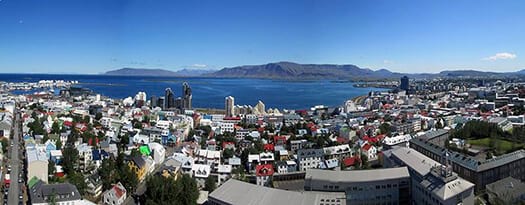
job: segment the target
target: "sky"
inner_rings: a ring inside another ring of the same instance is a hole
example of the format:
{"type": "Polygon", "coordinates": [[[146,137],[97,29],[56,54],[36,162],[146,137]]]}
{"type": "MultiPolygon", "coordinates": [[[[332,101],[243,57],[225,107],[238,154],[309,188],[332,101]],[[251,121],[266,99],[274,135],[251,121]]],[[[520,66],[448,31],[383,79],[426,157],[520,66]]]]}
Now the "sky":
{"type": "Polygon", "coordinates": [[[525,0],[434,0],[364,0],[360,1],[318,0],[285,1],[279,0],[223,0],[171,1],[67,0],[0,0],[0,73],[74,73],[94,74],[125,67],[177,70],[182,68],[213,69],[243,65],[252,65],[283,61],[308,63],[352,64],[374,70],[384,68],[397,72],[421,73],[447,70],[470,69],[489,71],[515,71],[525,68],[525,0]]]}

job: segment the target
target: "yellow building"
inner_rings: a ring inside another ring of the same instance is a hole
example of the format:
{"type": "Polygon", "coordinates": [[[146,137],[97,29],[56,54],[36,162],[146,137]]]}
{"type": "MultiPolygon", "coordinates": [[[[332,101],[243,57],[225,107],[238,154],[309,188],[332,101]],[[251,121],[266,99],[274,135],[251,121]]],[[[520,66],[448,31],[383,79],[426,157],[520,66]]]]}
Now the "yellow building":
{"type": "Polygon", "coordinates": [[[136,175],[139,180],[139,181],[143,181],[145,179],[146,173],[146,163],[145,161],[142,157],[138,156],[134,156],[128,163],[128,165],[130,168],[136,175]]]}

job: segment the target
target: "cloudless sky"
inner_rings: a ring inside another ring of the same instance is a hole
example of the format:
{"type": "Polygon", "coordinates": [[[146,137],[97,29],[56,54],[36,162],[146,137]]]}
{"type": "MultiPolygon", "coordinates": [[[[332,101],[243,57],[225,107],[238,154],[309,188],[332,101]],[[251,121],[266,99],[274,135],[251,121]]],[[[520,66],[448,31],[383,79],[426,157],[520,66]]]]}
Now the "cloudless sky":
{"type": "Polygon", "coordinates": [[[257,0],[163,1],[72,0],[0,0],[0,72],[5,73],[99,73],[123,67],[158,68],[173,70],[188,68],[217,69],[230,66],[260,64],[282,61],[290,61],[300,63],[319,63],[352,64],[373,69],[385,68],[399,72],[437,72],[447,69],[474,69],[492,71],[512,71],[525,68],[525,1],[519,0],[434,0],[373,0],[351,1],[326,0],[310,1],[257,0]]]}

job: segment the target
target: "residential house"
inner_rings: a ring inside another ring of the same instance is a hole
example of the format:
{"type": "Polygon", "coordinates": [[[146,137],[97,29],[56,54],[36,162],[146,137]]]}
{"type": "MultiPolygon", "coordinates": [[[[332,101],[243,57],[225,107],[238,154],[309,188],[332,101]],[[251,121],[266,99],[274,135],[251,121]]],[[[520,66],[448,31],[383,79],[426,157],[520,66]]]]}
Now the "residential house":
{"type": "Polygon", "coordinates": [[[35,178],[30,178],[32,179],[28,182],[29,194],[31,200],[31,204],[36,205],[46,205],[50,204],[49,201],[53,201],[57,204],[71,204],[75,205],[78,204],[82,204],[82,198],[79,192],[75,186],[69,183],[47,184],[44,182],[35,178]]]}
{"type": "Polygon", "coordinates": [[[377,152],[377,148],[374,146],[370,144],[367,143],[361,148],[361,152],[365,154],[366,155],[368,160],[371,161],[376,160],[378,159],[377,152]]]}
{"type": "Polygon", "coordinates": [[[31,178],[36,177],[46,183],[48,182],[48,164],[49,162],[47,157],[45,151],[41,149],[29,148],[26,150],[27,160],[27,175],[28,179],[33,179],[31,178]]]}
{"type": "Polygon", "coordinates": [[[144,157],[140,156],[134,156],[136,157],[132,157],[130,161],[129,159],[128,165],[130,168],[136,175],[139,180],[139,181],[143,181],[145,179],[147,172],[146,162],[144,157]]]}
{"type": "Polygon", "coordinates": [[[221,184],[228,180],[230,177],[231,179],[232,169],[232,165],[224,165],[220,164],[222,165],[218,165],[218,169],[217,174],[218,172],[218,184],[221,184]]]}
{"type": "Polygon", "coordinates": [[[299,166],[299,170],[301,171],[305,171],[308,169],[315,168],[319,168],[319,165],[321,161],[324,157],[324,153],[323,149],[299,149],[297,153],[297,158],[299,166]]]}
{"type": "Polygon", "coordinates": [[[274,169],[272,164],[262,164],[256,166],[256,184],[260,186],[270,186],[274,172],[274,169]]]}
{"type": "Polygon", "coordinates": [[[191,173],[193,177],[196,180],[199,187],[204,187],[206,179],[210,176],[211,172],[211,168],[209,165],[203,164],[193,164],[192,168],[191,173]]]}
{"type": "Polygon", "coordinates": [[[113,185],[113,187],[105,192],[103,196],[103,203],[106,205],[122,205],[126,199],[127,197],[127,191],[123,185],[119,182],[117,184],[113,185]]]}

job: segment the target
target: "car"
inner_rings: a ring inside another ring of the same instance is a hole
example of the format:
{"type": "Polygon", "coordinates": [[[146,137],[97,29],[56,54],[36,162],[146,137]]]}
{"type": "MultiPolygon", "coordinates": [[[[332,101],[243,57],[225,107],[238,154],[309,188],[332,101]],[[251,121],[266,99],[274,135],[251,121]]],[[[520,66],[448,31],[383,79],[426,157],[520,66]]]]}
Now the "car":
{"type": "Polygon", "coordinates": [[[23,199],[23,197],[20,193],[19,198],[19,199],[23,199]]]}
{"type": "Polygon", "coordinates": [[[19,178],[18,181],[19,183],[23,183],[23,180],[19,178]]]}

